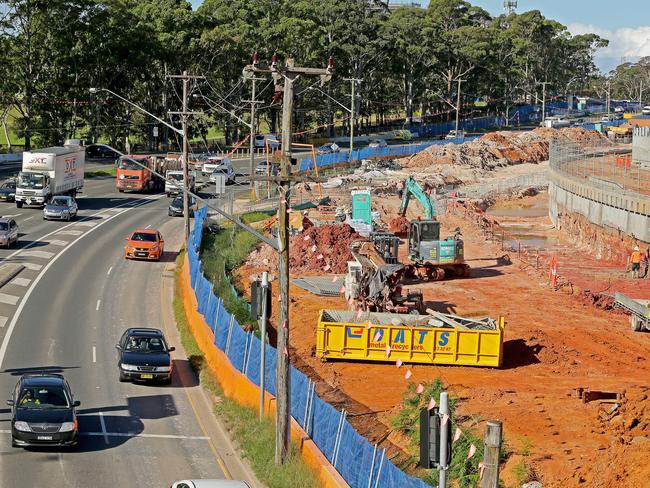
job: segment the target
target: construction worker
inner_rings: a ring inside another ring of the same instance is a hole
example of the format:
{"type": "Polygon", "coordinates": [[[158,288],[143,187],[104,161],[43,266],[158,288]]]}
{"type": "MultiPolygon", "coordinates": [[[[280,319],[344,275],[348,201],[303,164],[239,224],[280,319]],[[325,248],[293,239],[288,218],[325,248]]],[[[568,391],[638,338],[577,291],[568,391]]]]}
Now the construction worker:
{"type": "Polygon", "coordinates": [[[639,246],[635,246],[633,251],[630,256],[630,261],[632,274],[632,278],[635,279],[639,278],[639,272],[643,258],[643,254],[640,251],[639,246]]]}

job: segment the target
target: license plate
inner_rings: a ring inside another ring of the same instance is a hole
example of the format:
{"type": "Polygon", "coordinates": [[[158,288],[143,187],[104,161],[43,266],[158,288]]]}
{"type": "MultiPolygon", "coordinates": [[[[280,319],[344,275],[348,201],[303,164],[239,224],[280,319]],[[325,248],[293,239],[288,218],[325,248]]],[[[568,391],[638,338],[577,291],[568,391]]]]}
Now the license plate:
{"type": "Polygon", "coordinates": [[[52,440],[52,436],[45,436],[39,435],[38,437],[37,435],[37,440],[52,440]]]}
{"type": "Polygon", "coordinates": [[[137,252],[134,254],[138,257],[147,257],[148,255],[148,253],[144,252],[137,252]]]}
{"type": "Polygon", "coordinates": [[[142,374],[140,375],[141,379],[153,379],[153,375],[151,374],[142,374]]]}

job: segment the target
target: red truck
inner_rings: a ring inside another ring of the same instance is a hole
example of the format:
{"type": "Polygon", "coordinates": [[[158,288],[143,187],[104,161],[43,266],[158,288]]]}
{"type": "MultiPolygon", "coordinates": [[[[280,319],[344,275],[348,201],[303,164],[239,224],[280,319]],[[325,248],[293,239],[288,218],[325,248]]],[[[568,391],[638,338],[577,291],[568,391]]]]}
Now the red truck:
{"type": "Polygon", "coordinates": [[[119,192],[130,191],[138,192],[147,191],[163,191],[165,186],[164,180],[152,172],[152,170],[165,175],[165,171],[181,169],[181,162],[178,160],[172,160],[156,155],[138,155],[134,154],[122,156],[118,159],[116,174],[116,187],[119,192]]]}

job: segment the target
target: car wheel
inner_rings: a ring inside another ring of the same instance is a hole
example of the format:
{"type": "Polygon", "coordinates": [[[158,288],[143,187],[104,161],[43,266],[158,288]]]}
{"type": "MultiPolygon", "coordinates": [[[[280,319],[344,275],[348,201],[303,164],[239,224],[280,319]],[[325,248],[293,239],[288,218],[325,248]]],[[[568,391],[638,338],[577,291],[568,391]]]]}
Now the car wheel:
{"type": "Polygon", "coordinates": [[[12,436],[11,447],[13,448],[17,448],[19,447],[16,443],[13,437],[12,436]]]}
{"type": "Polygon", "coordinates": [[[168,212],[168,216],[170,216],[171,218],[172,214],[172,213],[169,209],[168,212]]]}
{"type": "Polygon", "coordinates": [[[23,202],[17,201],[16,203],[16,207],[18,208],[22,208],[23,206],[23,202]]]}
{"type": "Polygon", "coordinates": [[[128,377],[125,375],[120,371],[119,376],[119,382],[126,382],[128,381],[128,377]]]}

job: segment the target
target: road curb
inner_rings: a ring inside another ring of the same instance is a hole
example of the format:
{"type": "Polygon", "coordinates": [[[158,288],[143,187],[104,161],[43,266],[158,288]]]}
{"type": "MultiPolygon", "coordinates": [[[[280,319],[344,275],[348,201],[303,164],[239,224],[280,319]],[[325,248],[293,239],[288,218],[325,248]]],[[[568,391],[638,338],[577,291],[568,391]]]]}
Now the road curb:
{"type": "Polygon", "coordinates": [[[22,271],[26,266],[19,264],[5,264],[0,266],[0,289],[8,283],[22,271]]]}

